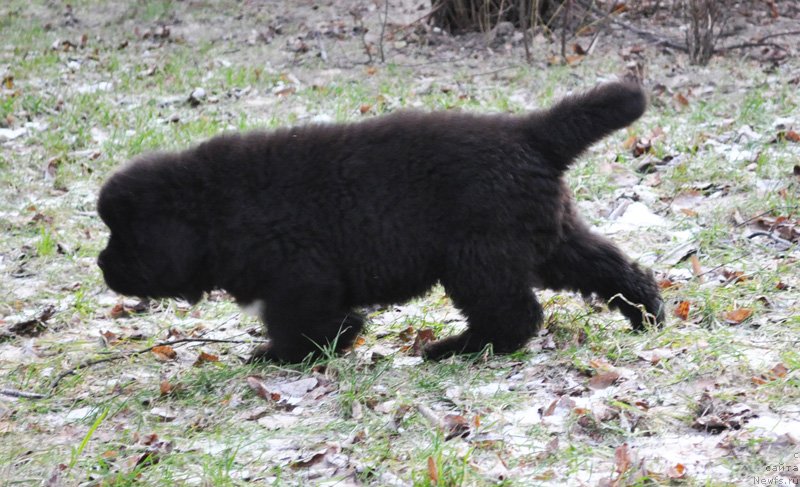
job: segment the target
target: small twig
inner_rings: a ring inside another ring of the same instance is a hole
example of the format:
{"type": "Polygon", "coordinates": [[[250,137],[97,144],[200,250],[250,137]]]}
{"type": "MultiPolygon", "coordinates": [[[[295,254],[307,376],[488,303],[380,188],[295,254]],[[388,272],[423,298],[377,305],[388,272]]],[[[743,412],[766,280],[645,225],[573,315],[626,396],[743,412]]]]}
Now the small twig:
{"type": "Polygon", "coordinates": [[[572,0],[566,0],[564,3],[564,7],[562,24],[561,47],[561,53],[562,61],[565,65],[567,63],[566,54],[566,39],[569,17],[571,6],[572,0]]]}
{"type": "Polygon", "coordinates": [[[786,48],[778,44],[770,42],[760,42],[753,42],[737,44],[714,49],[714,53],[719,53],[724,52],[729,50],[750,48],[757,47],[772,47],[778,49],[785,50],[786,48]]]}
{"type": "MultiPolygon", "coordinates": [[[[611,17],[610,20],[611,23],[624,28],[640,36],[648,39],[657,44],[684,52],[688,52],[688,47],[685,45],[681,45],[662,36],[633,26],[627,23],[611,17]]],[[[598,15],[602,15],[605,13],[590,5],[583,1],[578,2],[585,8],[593,12],[598,15]]]]}
{"type": "Polygon", "coordinates": [[[386,27],[388,20],[389,0],[384,0],[385,2],[384,13],[379,40],[379,50],[381,59],[381,63],[385,63],[384,44],[384,38],[386,27]]]}
{"type": "Polygon", "coordinates": [[[602,19],[600,19],[598,23],[599,25],[592,38],[586,51],[586,55],[591,55],[598,41],[600,36],[604,31],[608,24],[608,21],[611,15],[614,11],[616,7],[616,2],[611,2],[608,10],[602,19]]]}
{"type": "Polygon", "coordinates": [[[510,65],[496,69],[494,69],[489,71],[481,72],[469,75],[467,75],[471,78],[481,77],[484,76],[496,74],[507,70],[512,69],[517,67],[517,65],[510,65]]]}
{"type": "Polygon", "coordinates": [[[759,42],[764,41],[771,38],[786,36],[795,35],[800,35],[800,30],[796,30],[794,31],[789,31],[771,34],[764,36],[763,36],[759,38],[759,42]]]}
{"type": "Polygon", "coordinates": [[[0,389],[0,395],[11,397],[30,399],[34,400],[43,399],[48,396],[44,394],[34,393],[7,388],[2,388],[4,389],[0,389]]]}
{"type": "Polygon", "coordinates": [[[747,236],[748,239],[752,239],[752,238],[760,236],[764,236],[769,238],[777,243],[779,243],[786,247],[781,250],[786,250],[792,247],[794,244],[790,241],[777,236],[770,232],[764,231],[754,231],[747,236]]]}
{"type": "Polygon", "coordinates": [[[264,343],[264,340],[237,340],[217,339],[195,338],[185,338],[168,341],[164,341],[142,349],[120,353],[116,355],[99,359],[95,359],[87,360],[70,369],[61,372],[51,383],[49,388],[52,392],[60,382],[62,380],[68,376],[73,375],[79,370],[93,366],[102,363],[119,360],[146,353],[152,351],[154,348],[162,346],[170,346],[185,343],[236,343],[241,344],[264,343]]]}
{"type": "Polygon", "coordinates": [[[782,206],[774,208],[773,209],[764,211],[753,216],[735,225],[734,228],[738,228],[773,212],[776,210],[797,210],[800,206],[794,205],[785,205],[787,206],[782,206]]]}

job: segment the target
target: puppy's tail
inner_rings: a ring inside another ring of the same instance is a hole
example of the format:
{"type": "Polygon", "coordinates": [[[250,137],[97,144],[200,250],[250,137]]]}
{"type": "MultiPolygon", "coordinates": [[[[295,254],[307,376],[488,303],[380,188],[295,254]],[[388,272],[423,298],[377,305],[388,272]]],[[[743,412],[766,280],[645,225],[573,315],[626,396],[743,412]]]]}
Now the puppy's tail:
{"type": "Polygon", "coordinates": [[[647,104],[646,95],[640,85],[626,82],[617,82],[601,85],[585,93],[564,98],[549,109],[531,114],[528,119],[529,135],[534,140],[536,148],[541,151],[550,163],[559,170],[564,171],[574,159],[590,146],[615,130],[628,126],[641,116],[645,110],[647,104]]]}

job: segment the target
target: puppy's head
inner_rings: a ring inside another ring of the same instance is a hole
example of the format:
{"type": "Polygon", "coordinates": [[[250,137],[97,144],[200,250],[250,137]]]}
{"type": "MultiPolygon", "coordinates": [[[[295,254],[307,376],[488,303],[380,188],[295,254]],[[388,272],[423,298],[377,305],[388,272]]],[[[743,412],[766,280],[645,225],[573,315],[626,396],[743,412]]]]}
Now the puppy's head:
{"type": "Polygon", "coordinates": [[[180,179],[174,156],[167,154],[155,154],[136,160],[112,176],[102,187],[98,203],[98,214],[111,231],[107,246],[100,254],[97,262],[109,287],[120,294],[150,298],[179,297],[192,302],[198,302],[205,290],[205,241],[197,224],[190,221],[187,215],[192,203],[185,196],[192,193],[185,188],[186,182],[180,179]]]}

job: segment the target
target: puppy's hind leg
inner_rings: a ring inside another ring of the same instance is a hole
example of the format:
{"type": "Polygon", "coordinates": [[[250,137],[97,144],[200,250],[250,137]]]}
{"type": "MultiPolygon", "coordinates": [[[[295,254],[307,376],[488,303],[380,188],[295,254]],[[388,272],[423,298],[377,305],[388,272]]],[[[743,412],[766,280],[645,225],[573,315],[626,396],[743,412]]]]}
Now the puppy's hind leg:
{"type": "Polygon", "coordinates": [[[609,302],[610,306],[619,309],[630,322],[635,330],[642,330],[646,323],[661,324],[664,320],[664,307],[657,284],[651,272],[643,269],[628,259],[617,246],[604,237],[590,232],[588,229],[581,229],[566,238],[560,246],[539,269],[539,277],[544,281],[544,285],[552,289],[566,289],[575,290],[587,295],[593,293],[609,302]]]}
{"type": "Polygon", "coordinates": [[[341,303],[341,289],[339,285],[315,283],[299,283],[290,285],[271,296],[265,302],[262,318],[266,324],[270,343],[256,348],[248,361],[278,361],[295,363],[301,361],[310,355],[319,356],[325,347],[333,347],[334,352],[339,352],[351,346],[364,324],[364,320],[362,316],[344,307],[341,303]]]}

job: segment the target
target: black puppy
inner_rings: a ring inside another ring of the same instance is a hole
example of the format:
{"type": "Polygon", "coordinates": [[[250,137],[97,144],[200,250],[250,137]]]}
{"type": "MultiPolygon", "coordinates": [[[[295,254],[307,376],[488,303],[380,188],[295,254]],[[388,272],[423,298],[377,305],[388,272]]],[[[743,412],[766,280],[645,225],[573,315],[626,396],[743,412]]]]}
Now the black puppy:
{"type": "Polygon", "coordinates": [[[271,339],[268,346],[257,349],[252,358],[297,361],[333,342],[338,351],[351,345],[365,321],[353,308],[363,305],[406,301],[440,281],[453,302],[469,318],[467,331],[429,344],[423,353],[432,359],[459,352],[476,352],[491,344],[495,352],[515,352],[536,332],[544,316],[532,288],[570,289],[599,296],[621,311],[638,331],[646,321],[659,322],[663,319],[662,301],[652,275],[636,266],[609,240],[590,231],[577,215],[562,175],[572,161],[594,141],[637,120],[647,104],[640,86],[615,82],[563,100],[548,110],[517,116],[403,112],[352,124],[316,125],[240,135],[221,135],[184,152],[145,154],[118,171],[102,186],[97,211],[111,230],[110,240],[97,261],[110,288],[122,294],[146,297],[181,297],[196,303],[205,291],[224,288],[242,305],[257,303],[271,339]]]}

